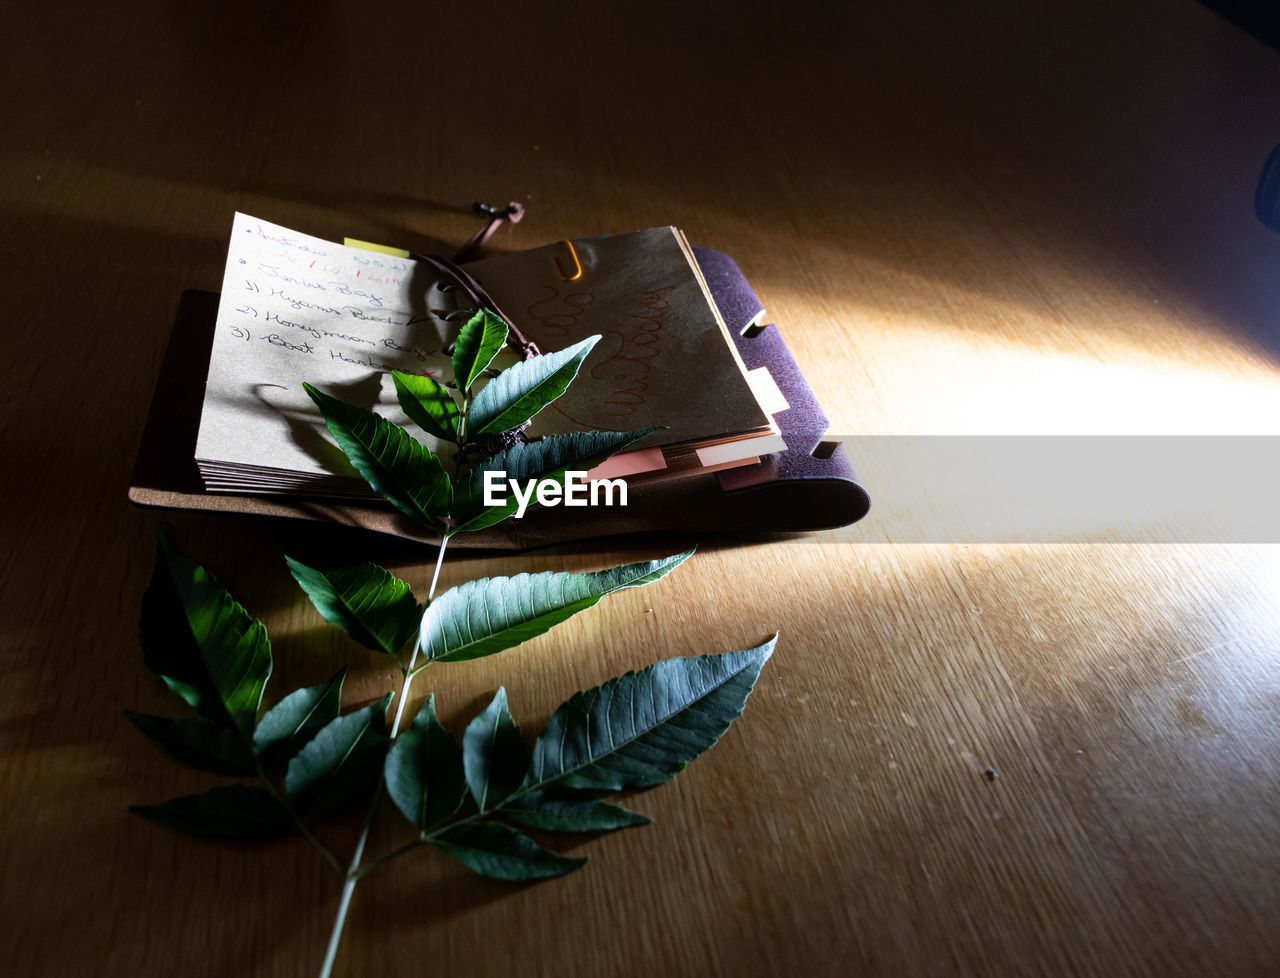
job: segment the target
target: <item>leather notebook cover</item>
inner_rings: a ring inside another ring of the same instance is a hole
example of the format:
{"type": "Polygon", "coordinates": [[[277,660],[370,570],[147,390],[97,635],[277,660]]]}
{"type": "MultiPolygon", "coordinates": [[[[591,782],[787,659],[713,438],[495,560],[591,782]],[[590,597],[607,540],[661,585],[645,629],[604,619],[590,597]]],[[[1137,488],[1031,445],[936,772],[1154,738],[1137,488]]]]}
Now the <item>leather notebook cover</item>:
{"type": "MultiPolygon", "coordinates": [[[[673,530],[786,532],[827,529],[850,524],[865,515],[871,503],[841,446],[822,442],[829,423],[775,325],[746,327],[763,308],[735,262],[723,252],[695,248],[695,254],[747,369],[767,368],[789,407],[773,415],[789,450],[765,457],[761,464],[631,487],[628,507],[590,508],[564,513],[558,508],[531,511],[521,520],[510,519],[487,530],[454,536],[452,547],[519,549],[621,534],[673,530]]],[[[436,538],[385,505],[205,492],[195,461],[195,448],[218,304],[215,293],[193,290],[184,292],[153,396],[128,494],[134,504],[165,509],[215,511],[299,520],[321,521],[433,544],[436,538]]]]}

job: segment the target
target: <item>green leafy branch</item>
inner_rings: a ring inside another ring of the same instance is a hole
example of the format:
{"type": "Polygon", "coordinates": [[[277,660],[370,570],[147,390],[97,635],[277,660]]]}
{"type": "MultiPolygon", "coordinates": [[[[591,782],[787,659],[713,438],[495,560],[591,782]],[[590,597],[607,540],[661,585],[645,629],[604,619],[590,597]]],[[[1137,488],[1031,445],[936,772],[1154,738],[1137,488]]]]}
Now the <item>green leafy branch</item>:
{"type": "Polygon", "coordinates": [[[417,427],[454,448],[450,467],[405,428],[306,385],[331,434],[361,476],[397,509],[440,538],[430,589],[421,603],[408,584],[375,563],[321,569],[286,556],[289,571],[322,617],[364,647],[396,662],[402,685],[374,702],[342,713],[344,668],[324,683],[292,691],[261,711],[273,664],[268,634],[209,572],[178,553],[162,533],[139,627],[145,665],[197,715],[175,719],[126,712],[137,728],[186,765],[240,781],[133,811],[153,821],[192,835],[232,840],[300,834],[343,881],[338,908],[320,975],[331,975],[355,887],[366,875],[413,851],[432,847],[479,874],[503,880],[530,880],[565,875],[587,862],[548,850],[524,833],[600,833],[647,824],[647,817],[605,800],[606,795],[662,784],[716,742],[741,712],[775,641],[742,651],[666,660],[574,695],[557,709],[529,749],[510,712],[504,688],[467,724],[460,742],[440,723],[432,694],[402,730],[413,681],[426,667],[489,656],[516,647],[621,590],[654,584],[686,560],[693,551],[591,573],[541,573],[477,579],[435,594],[448,541],[456,534],[487,528],[513,515],[515,505],[484,506],[483,472],[564,484],[569,471],[591,468],[655,431],[574,433],[529,440],[519,433],[529,420],[566,391],[598,337],[495,373],[490,365],[507,340],[507,325],[485,310],[466,322],[454,344],[451,387],[425,376],[392,373],[401,407],[417,427]],[[346,866],[313,832],[316,821],[362,799],[368,805],[363,827],[346,866]],[[365,850],[384,793],[409,823],[411,838],[365,863],[365,850]]]}

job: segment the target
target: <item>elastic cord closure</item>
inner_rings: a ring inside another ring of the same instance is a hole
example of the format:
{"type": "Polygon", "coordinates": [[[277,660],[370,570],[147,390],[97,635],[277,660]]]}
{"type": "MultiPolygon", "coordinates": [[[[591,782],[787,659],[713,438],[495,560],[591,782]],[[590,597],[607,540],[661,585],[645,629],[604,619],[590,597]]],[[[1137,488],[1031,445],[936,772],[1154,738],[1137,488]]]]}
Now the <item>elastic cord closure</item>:
{"type": "Polygon", "coordinates": [[[454,262],[460,264],[476,258],[493,234],[506,222],[514,224],[519,223],[524,215],[524,208],[521,203],[513,201],[502,208],[476,201],[471,207],[478,216],[489,218],[485,224],[453,257],[454,262]]]}
{"type": "Polygon", "coordinates": [[[524,360],[540,354],[540,350],[534,342],[524,335],[513,319],[502,310],[494,299],[473,276],[454,262],[438,256],[414,254],[413,259],[423,262],[452,279],[456,285],[466,293],[477,309],[486,308],[504,320],[508,326],[508,341],[524,360]]]}

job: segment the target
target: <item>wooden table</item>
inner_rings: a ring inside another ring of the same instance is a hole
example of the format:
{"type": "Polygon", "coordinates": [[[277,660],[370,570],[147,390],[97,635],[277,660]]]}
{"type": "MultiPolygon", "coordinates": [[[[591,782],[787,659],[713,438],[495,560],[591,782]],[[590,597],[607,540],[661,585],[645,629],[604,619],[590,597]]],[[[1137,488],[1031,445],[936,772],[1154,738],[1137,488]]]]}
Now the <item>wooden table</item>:
{"type": "MultiPolygon", "coordinates": [[[[842,434],[1276,431],[1280,242],[1251,219],[1251,186],[1280,128],[1280,56],[1188,1],[1048,4],[736,5],[516,5],[503,17],[426,5],[152,4],[149,11],[31,3],[6,14],[1,228],[8,286],[0,428],[5,464],[0,594],[0,955],[6,975],[309,975],[315,972],[337,898],[333,878],[302,842],[229,849],[172,835],[125,813],[127,805],[202,789],[212,780],[170,764],[120,717],[123,707],[166,713],[171,703],[142,667],[134,629],[160,516],[125,504],[127,476],[180,290],[217,287],[234,209],[314,232],[443,248],[471,234],[470,200],[524,200],[528,219],[495,239],[499,249],[667,223],[739,258],[842,434]]],[[[894,545],[874,514],[850,533],[793,542],[713,540],[689,566],[654,588],[623,594],[519,651],[439,672],[434,688],[453,727],[501,682],[530,730],[570,691],[662,656],[745,647],[780,629],[781,643],[741,724],[676,782],[633,800],[656,824],[583,844],[592,866],[565,881],[512,889],[427,855],[358,890],[340,974],[539,975],[1274,974],[1280,949],[1280,557],[1264,545],[894,545]]],[[[272,632],[281,686],[315,680],[352,659],[351,698],[382,691],[387,672],[324,626],[290,581],[271,536],[248,520],[179,517],[178,543],[220,575],[272,632]]],[[[673,551],[683,540],[636,540],[619,546],[447,563],[445,583],[522,569],[593,568],[673,551]]],[[[397,569],[423,587],[430,569],[409,557],[397,569]]],[[[338,824],[331,841],[349,847],[354,825],[338,824]]],[[[372,844],[395,844],[390,820],[372,844]]]]}

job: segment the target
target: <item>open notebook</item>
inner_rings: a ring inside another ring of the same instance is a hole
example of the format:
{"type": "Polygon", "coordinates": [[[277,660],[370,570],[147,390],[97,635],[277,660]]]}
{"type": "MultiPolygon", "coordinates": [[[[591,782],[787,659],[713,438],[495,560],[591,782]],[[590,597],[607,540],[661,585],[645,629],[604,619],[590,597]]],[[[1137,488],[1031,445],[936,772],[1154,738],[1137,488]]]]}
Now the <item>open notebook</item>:
{"type": "MultiPolygon", "coordinates": [[[[325,241],[241,214],[235,215],[196,447],[198,469],[208,491],[363,498],[373,495],[328,437],[317,411],[302,389],[303,381],[407,425],[397,402],[389,370],[451,377],[445,351],[468,312],[466,294],[424,262],[325,241]]],[[[627,430],[654,425],[668,426],[636,449],[609,461],[592,475],[655,479],[749,464],[786,448],[769,414],[779,409],[777,389],[765,370],[746,371],[682,232],[669,227],[557,244],[471,263],[466,268],[544,353],[561,349],[595,333],[602,336],[569,392],[535,419],[530,436],[586,429],[627,430]]]]}

